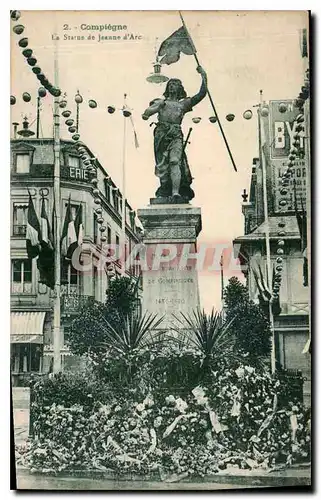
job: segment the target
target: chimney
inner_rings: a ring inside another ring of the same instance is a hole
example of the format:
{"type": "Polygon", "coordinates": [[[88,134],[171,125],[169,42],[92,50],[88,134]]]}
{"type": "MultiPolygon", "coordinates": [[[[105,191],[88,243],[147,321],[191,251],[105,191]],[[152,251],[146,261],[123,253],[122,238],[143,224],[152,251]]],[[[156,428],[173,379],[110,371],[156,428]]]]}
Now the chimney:
{"type": "Polygon", "coordinates": [[[25,117],[23,123],[23,129],[19,131],[18,130],[18,134],[22,136],[23,137],[29,137],[35,134],[35,133],[30,130],[29,129],[29,123],[27,117],[25,117]]]}

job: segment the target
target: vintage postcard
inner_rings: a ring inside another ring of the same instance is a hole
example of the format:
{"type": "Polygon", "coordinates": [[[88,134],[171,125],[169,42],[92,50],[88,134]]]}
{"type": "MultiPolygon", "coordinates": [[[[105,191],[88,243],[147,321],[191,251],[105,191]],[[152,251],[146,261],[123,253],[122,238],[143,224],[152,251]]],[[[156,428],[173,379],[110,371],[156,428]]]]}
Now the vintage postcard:
{"type": "Polygon", "coordinates": [[[211,490],[311,486],[311,340],[310,317],[311,252],[310,85],[309,60],[311,49],[308,11],[116,11],[11,10],[10,15],[11,59],[11,202],[11,326],[10,337],[13,435],[13,490],[211,490]]]}

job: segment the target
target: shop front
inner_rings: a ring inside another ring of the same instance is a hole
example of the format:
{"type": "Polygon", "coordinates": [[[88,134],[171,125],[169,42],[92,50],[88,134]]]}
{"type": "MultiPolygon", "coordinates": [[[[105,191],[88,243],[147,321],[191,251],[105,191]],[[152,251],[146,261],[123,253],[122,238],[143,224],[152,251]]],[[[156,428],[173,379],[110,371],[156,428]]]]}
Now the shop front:
{"type": "Polygon", "coordinates": [[[13,386],[23,386],[27,385],[31,374],[38,374],[43,372],[43,335],[45,318],[46,312],[11,312],[11,331],[10,335],[11,349],[11,373],[13,386]]]}

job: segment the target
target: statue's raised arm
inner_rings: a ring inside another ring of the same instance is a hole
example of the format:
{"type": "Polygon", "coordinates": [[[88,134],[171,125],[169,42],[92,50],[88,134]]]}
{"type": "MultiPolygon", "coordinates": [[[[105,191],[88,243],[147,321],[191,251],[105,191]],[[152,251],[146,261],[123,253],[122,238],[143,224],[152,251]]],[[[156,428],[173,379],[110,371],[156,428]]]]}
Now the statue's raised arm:
{"type": "Polygon", "coordinates": [[[192,107],[196,105],[206,96],[207,92],[207,75],[204,69],[200,66],[197,66],[197,71],[201,74],[202,78],[202,83],[199,92],[191,98],[191,103],[192,107]]]}

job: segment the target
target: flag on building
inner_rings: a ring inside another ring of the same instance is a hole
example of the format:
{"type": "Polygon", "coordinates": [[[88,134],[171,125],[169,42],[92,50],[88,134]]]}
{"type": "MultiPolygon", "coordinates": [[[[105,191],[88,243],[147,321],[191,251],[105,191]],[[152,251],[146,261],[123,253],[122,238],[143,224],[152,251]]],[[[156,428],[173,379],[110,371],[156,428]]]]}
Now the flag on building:
{"type": "Polygon", "coordinates": [[[32,259],[38,256],[40,251],[40,238],[41,230],[39,221],[34,206],[32,198],[29,192],[29,200],[27,217],[26,240],[26,245],[28,258],[32,259]]]}
{"type": "MultiPolygon", "coordinates": [[[[271,300],[272,296],[271,292],[266,282],[264,274],[261,267],[259,263],[255,262],[255,263],[252,267],[254,276],[257,286],[259,303],[261,307],[266,313],[268,316],[269,312],[269,304],[271,300]]],[[[273,298],[271,303],[273,316],[278,316],[281,312],[279,294],[277,298],[273,298]]],[[[274,287],[276,277],[275,268],[273,265],[272,290],[274,287]]]]}
{"type": "Polygon", "coordinates": [[[83,231],[84,233],[83,226],[82,205],[81,203],[78,207],[76,215],[74,222],[74,226],[76,238],[76,240],[70,245],[69,250],[70,255],[71,257],[73,253],[77,247],[81,247],[83,242],[83,231]]]}
{"type": "Polygon", "coordinates": [[[37,266],[39,271],[39,283],[42,283],[49,287],[49,288],[54,289],[55,283],[55,272],[54,261],[55,257],[54,250],[54,240],[53,236],[52,227],[50,227],[49,219],[46,210],[44,197],[42,203],[40,220],[41,234],[40,242],[41,248],[37,262],[37,266]]]}
{"type": "Polygon", "coordinates": [[[75,225],[72,214],[70,202],[70,196],[69,198],[65,218],[62,231],[61,242],[61,255],[62,257],[70,260],[72,256],[74,245],[77,241],[77,237],[75,227],[75,225]]]}
{"type": "Polygon", "coordinates": [[[158,57],[162,59],[160,59],[160,63],[169,65],[178,61],[180,57],[181,52],[187,55],[192,55],[196,53],[195,47],[185,27],[182,26],[165,40],[161,45],[158,52],[158,57]]]}

